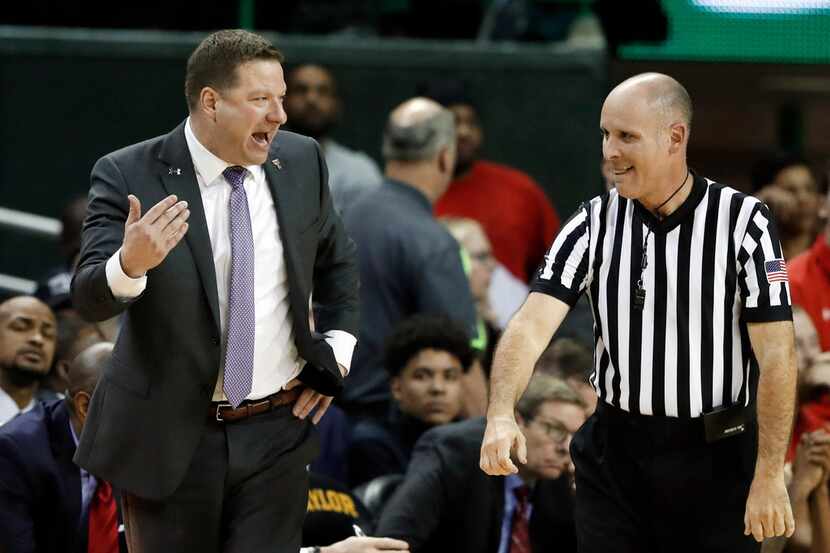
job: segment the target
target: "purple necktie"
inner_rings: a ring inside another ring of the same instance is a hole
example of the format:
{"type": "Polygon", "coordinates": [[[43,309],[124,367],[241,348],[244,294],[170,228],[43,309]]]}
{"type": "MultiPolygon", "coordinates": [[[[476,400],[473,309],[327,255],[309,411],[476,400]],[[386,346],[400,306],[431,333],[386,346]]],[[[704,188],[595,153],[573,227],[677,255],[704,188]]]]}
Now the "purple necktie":
{"type": "Polygon", "coordinates": [[[228,308],[227,341],[223,385],[225,393],[230,403],[236,408],[251,392],[252,383],[255,336],[254,268],[255,257],[251,222],[247,198],[243,184],[247,170],[239,166],[230,166],[223,171],[223,175],[232,187],[229,203],[229,211],[231,254],[231,265],[228,308]]]}

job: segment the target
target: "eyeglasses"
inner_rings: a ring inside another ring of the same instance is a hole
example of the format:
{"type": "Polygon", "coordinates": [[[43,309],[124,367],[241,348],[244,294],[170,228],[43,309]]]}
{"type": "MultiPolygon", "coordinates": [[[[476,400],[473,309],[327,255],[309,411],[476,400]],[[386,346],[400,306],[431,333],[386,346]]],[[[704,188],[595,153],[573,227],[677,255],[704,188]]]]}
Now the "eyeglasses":
{"type": "Polygon", "coordinates": [[[549,421],[537,418],[532,420],[531,422],[535,422],[539,426],[549,439],[550,439],[558,445],[562,445],[572,433],[559,421],[549,421]]]}

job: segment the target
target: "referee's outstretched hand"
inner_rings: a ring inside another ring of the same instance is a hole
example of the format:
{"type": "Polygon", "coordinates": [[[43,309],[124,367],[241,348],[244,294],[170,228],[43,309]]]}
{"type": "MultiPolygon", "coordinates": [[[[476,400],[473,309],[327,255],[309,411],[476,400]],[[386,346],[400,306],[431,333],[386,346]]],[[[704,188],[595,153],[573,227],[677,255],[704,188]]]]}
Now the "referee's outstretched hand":
{"type": "Polygon", "coordinates": [[[511,459],[511,452],[515,451],[517,460],[524,465],[527,461],[526,440],[517,423],[514,416],[498,416],[494,417],[488,417],[481,450],[480,463],[480,468],[489,475],[504,475],[517,473],[518,469],[511,459]]]}
{"type": "Polygon", "coordinates": [[[780,474],[773,476],[756,474],[752,482],[747,501],[745,516],[745,535],[752,535],[759,543],[766,538],[781,536],[791,537],[796,529],[790,502],[786,487],[782,470],[780,474]]]}

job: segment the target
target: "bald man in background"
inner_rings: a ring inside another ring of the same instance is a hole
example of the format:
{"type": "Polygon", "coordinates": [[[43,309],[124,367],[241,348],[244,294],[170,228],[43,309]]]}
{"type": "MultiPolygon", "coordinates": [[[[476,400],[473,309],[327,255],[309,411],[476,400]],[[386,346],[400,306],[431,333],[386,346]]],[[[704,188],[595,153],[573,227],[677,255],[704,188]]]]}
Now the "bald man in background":
{"type": "Polygon", "coordinates": [[[582,205],[554,241],[522,307],[509,323],[497,350],[491,375],[490,400],[480,462],[482,470],[495,475],[517,472],[509,454],[514,447],[523,463],[525,441],[515,422],[514,405],[528,383],[534,364],[569,310],[584,292],[589,295],[594,314],[595,352],[591,382],[600,397],[596,411],[575,436],[570,449],[576,469],[576,521],[581,553],[714,552],[757,552],[764,538],[793,534],[794,524],[782,470],[795,404],[795,356],[787,274],[775,226],[767,207],[755,198],[690,172],[686,156],[692,116],[692,101],[683,86],[668,75],[645,73],[624,81],[611,92],[603,105],[600,124],[604,156],[610,163],[616,188],[582,205]]]}
{"type": "MultiPolygon", "coordinates": [[[[452,177],[456,154],[454,117],[451,112],[432,100],[413,98],[399,105],[390,113],[383,139],[386,179],[381,187],[360,197],[344,217],[346,229],[357,245],[361,284],[360,297],[361,327],[352,370],[341,399],[344,409],[354,417],[366,417],[384,420],[391,405],[388,377],[382,362],[382,345],[397,323],[417,313],[444,314],[461,324],[473,338],[477,333],[474,303],[462,263],[460,245],[433,216],[432,205],[446,190],[452,177]]],[[[484,380],[480,368],[464,379],[480,378],[482,404],[484,380]]]]}
{"type": "Polygon", "coordinates": [[[109,483],[95,478],[72,462],[78,438],[84,426],[90,399],[97,384],[101,370],[110,359],[113,346],[110,342],[100,342],[89,346],[73,359],[66,372],[68,384],[67,398],[42,404],[38,403],[34,409],[17,417],[0,430],[0,547],[0,551],[20,553],[115,553],[128,551],[119,526],[115,497],[109,483]]]}

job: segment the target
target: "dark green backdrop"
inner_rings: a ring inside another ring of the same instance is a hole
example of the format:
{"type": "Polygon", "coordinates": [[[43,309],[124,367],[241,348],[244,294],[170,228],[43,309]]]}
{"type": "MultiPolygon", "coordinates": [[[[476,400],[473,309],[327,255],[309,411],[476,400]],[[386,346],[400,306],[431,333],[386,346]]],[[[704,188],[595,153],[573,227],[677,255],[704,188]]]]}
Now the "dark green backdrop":
{"type": "MultiPolygon", "coordinates": [[[[269,36],[286,53],[288,65],[310,60],[328,65],[336,75],[346,108],[335,136],[345,144],[362,149],[379,160],[380,134],[388,110],[414,93],[417,82],[447,76],[468,80],[480,104],[486,135],[485,156],[521,168],[535,177],[550,195],[564,220],[580,202],[600,191],[598,115],[607,86],[606,60],[602,52],[533,46],[482,46],[469,43],[329,39],[269,36]]],[[[97,158],[120,147],[167,132],[187,116],[182,87],[186,58],[204,34],[188,33],[22,29],[0,28],[0,161],[0,206],[56,217],[67,200],[86,191],[90,169],[97,158]]],[[[35,279],[57,262],[56,247],[47,241],[0,230],[0,272],[35,279]]]]}

